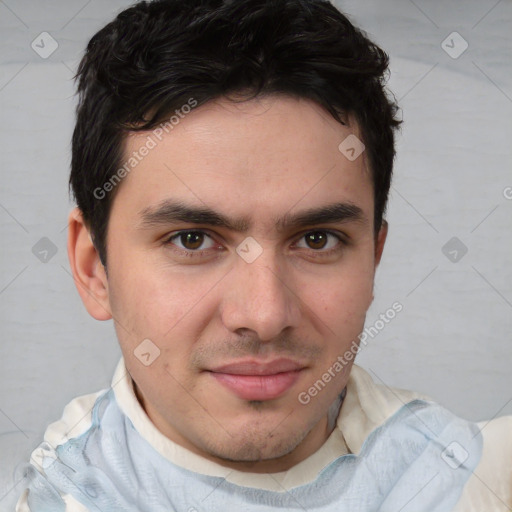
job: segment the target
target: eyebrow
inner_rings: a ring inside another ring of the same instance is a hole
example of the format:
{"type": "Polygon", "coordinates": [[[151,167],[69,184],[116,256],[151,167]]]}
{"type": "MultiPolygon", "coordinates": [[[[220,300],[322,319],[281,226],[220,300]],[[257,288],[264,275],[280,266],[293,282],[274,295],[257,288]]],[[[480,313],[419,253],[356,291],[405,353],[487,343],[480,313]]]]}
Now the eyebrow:
{"type": "MultiPolygon", "coordinates": [[[[206,225],[225,228],[232,231],[244,233],[249,230],[251,223],[248,217],[230,218],[205,206],[197,206],[178,201],[168,199],[161,202],[155,207],[144,208],[140,213],[139,229],[146,229],[181,222],[200,225],[206,225]]],[[[360,207],[350,202],[341,202],[304,210],[294,214],[287,213],[282,217],[275,219],[275,227],[278,232],[282,232],[288,229],[295,229],[311,225],[353,222],[368,225],[368,218],[360,207]]]]}

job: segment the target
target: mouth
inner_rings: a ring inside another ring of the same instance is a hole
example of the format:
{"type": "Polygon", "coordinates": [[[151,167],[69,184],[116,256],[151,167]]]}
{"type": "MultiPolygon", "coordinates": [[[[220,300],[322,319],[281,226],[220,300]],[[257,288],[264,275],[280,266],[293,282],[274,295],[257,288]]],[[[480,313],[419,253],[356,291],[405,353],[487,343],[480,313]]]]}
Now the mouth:
{"type": "Polygon", "coordinates": [[[284,359],[280,359],[267,363],[256,361],[243,361],[222,366],[208,371],[217,382],[240,398],[246,400],[271,400],[280,397],[296,383],[305,367],[295,361],[284,359]]]}

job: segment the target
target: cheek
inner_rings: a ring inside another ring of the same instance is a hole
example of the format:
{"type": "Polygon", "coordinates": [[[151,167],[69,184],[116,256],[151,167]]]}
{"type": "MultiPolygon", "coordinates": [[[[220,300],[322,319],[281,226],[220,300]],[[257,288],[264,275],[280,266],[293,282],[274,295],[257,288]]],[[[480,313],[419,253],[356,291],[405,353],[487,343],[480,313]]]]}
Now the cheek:
{"type": "Polygon", "coordinates": [[[321,297],[317,298],[316,302],[321,309],[319,313],[326,324],[331,327],[332,331],[337,334],[346,332],[347,334],[355,329],[360,329],[372,299],[371,286],[366,286],[356,289],[349,287],[340,286],[339,288],[321,297]]]}
{"type": "Polygon", "coordinates": [[[301,288],[310,292],[304,292],[304,301],[307,305],[322,321],[328,327],[331,334],[351,336],[358,334],[363,325],[367,311],[373,299],[373,267],[369,264],[361,264],[353,267],[339,270],[321,278],[317,276],[314,281],[308,283],[302,282],[301,288]]]}
{"type": "Polygon", "coordinates": [[[208,291],[213,288],[218,279],[218,275],[195,274],[161,264],[150,264],[146,258],[131,259],[130,264],[122,258],[113,261],[114,270],[111,277],[111,305],[115,318],[129,329],[132,335],[120,332],[126,343],[132,344],[146,338],[153,340],[163,351],[177,336],[186,346],[186,341],[181,334],[185,331],[192,338],[203,329],[210,313],[206,309],[208,291]],[[127,337],[134,339],[128,342],[127,337]]]}

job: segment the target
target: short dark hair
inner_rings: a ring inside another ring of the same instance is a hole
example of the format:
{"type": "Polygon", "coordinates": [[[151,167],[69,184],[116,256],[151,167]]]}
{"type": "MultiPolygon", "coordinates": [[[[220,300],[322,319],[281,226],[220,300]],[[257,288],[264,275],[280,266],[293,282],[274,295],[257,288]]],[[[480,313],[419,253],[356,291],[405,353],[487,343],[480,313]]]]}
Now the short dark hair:
{"type": "Polygon", "coordinates": [[[376,232],[381,226],[389,192],[395,151],[394,129],[402,122],[396,118],[398,107],[388,96],[385,86],[389,56],[329,2],[320,0],[157,0],[140,2],[122,12],[110,23],[93,36],[80,63],[77,74],[79,98],[76,123],[73,135],[70,187],[104,265],[107,261],[106,238],[109,215],[117,187],[111,187],[98,198],[98,191],[115,175],[122,163],[125,138],[128,132],[152,129],[193,98],[200,105],[217,98],[234,96],[252,99],[262,95],[281,94],[313,100],[322,106],[338,121],[344,124],[344,116],[353,115],[360,128],[371,170],[375,202],[374,222],[376,232]]]}

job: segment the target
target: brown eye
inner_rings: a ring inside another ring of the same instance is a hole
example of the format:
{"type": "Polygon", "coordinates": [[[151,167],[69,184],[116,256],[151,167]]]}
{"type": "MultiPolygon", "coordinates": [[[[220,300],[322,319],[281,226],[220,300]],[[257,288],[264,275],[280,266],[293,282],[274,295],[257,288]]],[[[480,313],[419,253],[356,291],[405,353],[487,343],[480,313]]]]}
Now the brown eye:
{"type": "Polygon", "coordinates": [[[214,248],[215,243],[211,236],[204,232],[200,231],[182,231],[174,234],[165,241],[165,245],[174,245],[183,251],[188,251],[191,253],[214,248]]]}
{"type": "Polygon", "coordinates": [[[343,241],[341,237],[331,232],[318,230],[309,232],[303,235],[296,246],[303,249],[310,249],[317,252],[326,253],[331,250],[336,250],[337,245],[340,249],[343,245],[343,241]]]}
{"type": "Polygon", "coordinates": [[[310,248],[315,249],[323,249],[327,243],[327,234],[323,232],[312,232],[305,235],[306,242],[310,248]]]}
{"type": "Polygon", "coordinates": [[[201,247],[204,242],[204,234],[200,232],[188,232],[180,235],[180,240],[184,248],[191,250],[195,250],[201,247]]]}

